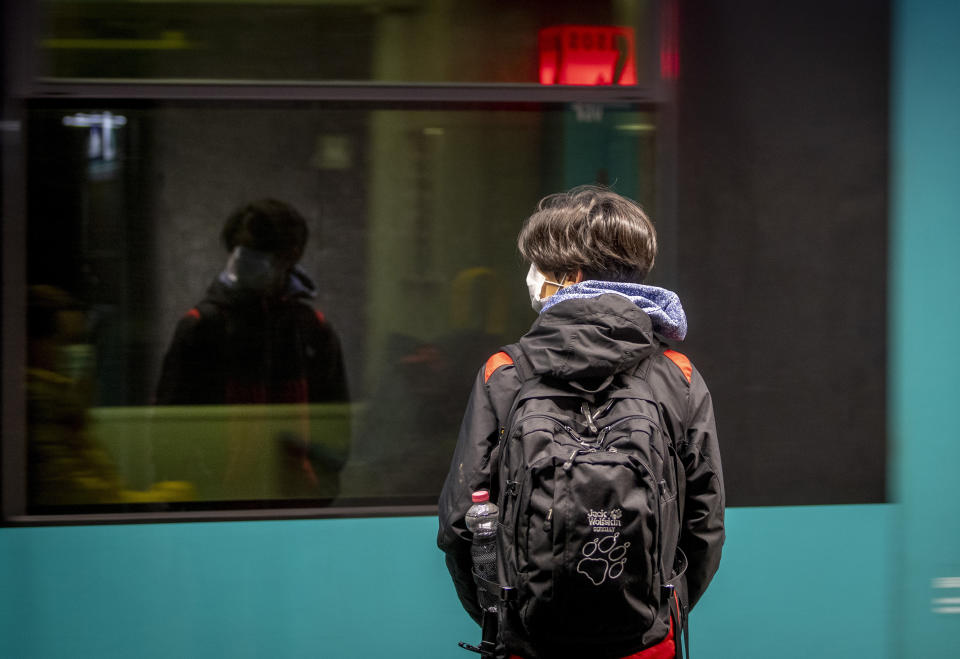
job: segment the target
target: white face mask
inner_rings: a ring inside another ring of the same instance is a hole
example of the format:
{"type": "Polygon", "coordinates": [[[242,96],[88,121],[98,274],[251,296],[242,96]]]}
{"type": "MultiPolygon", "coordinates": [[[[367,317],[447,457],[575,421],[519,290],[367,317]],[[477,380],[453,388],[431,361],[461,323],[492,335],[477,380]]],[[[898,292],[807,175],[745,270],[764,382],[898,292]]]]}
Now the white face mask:
{"type": "Polygon", "coordinates": [[[225,271],[226,277],[230,285],[247,290],[265,292],[277,286],[282,274],[277,266],[276,259],[272,254],[241,246],[237,246],[230,255],[225,271]]]}
{"type": "Polygon", "coordinates": [[[543,287],[547,282],[560,288],[564,284],[547,280],[545,277],[532,263],[526,277],[526,282],[533,310],[539,314],[542,309],[545,302],[539,297],[543,287]]]}

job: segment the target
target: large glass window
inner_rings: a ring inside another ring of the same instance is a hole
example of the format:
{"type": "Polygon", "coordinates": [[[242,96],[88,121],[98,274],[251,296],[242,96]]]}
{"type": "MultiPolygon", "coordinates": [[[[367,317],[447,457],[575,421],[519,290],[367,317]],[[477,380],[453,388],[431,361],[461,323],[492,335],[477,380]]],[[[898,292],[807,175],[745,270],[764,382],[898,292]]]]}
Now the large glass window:
{"type": "MultiPolygon", "coordinates": [[[[650,207],[663,235],[673,233],[670,86],[675,72],[670,14],[658,0],[526,2],[475,0],[27,0],[3,5],[3,95],[3,374],[2,507],[7,520],[57,520],[58,514],[171,512],[184,518],[237,509],[236,515],[395,512],[426,512],[436,503],[474,376],[490,353],[521,335],[533,320],[514,239],[541,196],[583,183],[604,183],[650,207]]],[[[668,239],[655,271],[667,284],[676,272],[668,239]]]]}
{"type": "Polygon", "coordinates": [[[354,506],[434,503],[447,470],[467,395],[485,358],[523,333],[533,319],[514,238],[542,195],[581,183],[602,182],[654,208],[658,116],[639,107],[621,104],[417,105],[281,103],[154,102],[148,104],[32,103],[27,118],[26,328],[26,510],[35,513],[227,507],[354,506]],[[265,244],[229,236],[228,222],[255,214],[287,217],[301,215],[309,232],[295,271],[279,297],[262,294],[260,276],[281,266],[265,244]]]}

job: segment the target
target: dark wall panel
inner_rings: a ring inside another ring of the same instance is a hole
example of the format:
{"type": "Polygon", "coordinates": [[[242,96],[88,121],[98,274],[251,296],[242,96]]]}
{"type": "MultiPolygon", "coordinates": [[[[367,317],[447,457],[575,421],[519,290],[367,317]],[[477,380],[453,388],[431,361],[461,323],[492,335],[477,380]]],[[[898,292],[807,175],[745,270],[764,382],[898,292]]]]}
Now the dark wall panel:
{"type": "Polygon", "coordinates": [[[886,429],[886,331],[888,91],[889,9],[886,3],[858,0],[835,2],[773,3],[758,0],[681,2],[681,75],[679,83],[679,290],[690,318],[690,334],[685,349],[707,378],[715,399],[730,505],[763,505],[869,502],[885,501],[886,429]]]}

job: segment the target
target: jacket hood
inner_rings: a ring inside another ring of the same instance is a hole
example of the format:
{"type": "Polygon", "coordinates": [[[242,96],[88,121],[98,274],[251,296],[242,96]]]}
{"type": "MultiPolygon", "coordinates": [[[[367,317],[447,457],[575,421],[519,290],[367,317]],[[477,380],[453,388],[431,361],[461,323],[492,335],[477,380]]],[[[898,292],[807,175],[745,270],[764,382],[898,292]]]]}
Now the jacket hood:
{"type": "Polygon", "coordinates": [[[597,391],[606,387],[615,374],[633,369],[641,361],[659,349],[660,341],[656,338],[651,317],[625,296],[613,293],[604,293],[590,298],[570,298],[553,304],[542,312],[529,331],[519,342],[535,373],[541,376],[549,376],[568,381],[577,388],[586,391],[597,391]]]}
{"type": "MultiPolygon", "coordinates": [[[[240,287],[223,271],[209,287],[206,295],[208,300],[223,305],[231,305],[262,298],[262,293],[240,287]]],[[[290,272],[285,289],[282,294],[273,299],[286,301],[315,298],[317,292],[317,287],[302,268],[295,266],[290,272]]]]}

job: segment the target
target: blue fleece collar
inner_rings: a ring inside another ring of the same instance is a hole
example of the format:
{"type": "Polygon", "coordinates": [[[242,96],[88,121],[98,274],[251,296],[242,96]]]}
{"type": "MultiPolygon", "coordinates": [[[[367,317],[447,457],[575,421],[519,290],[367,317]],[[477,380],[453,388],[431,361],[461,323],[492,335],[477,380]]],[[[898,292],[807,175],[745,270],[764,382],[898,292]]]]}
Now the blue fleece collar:
{"type": "Polygon", "coordinates": [[[592,280],[588,280],[561,289],[544,301],[542,313],[554,305],[563,301],[573,299],[585,299],[611,293],[626,297],[651,318],[653,330],[668,339],[680,341],[685,338],[687,330],[686,316],[678,296],[673,291],[643,284],[592,280]]]}

